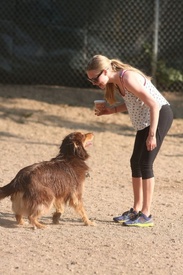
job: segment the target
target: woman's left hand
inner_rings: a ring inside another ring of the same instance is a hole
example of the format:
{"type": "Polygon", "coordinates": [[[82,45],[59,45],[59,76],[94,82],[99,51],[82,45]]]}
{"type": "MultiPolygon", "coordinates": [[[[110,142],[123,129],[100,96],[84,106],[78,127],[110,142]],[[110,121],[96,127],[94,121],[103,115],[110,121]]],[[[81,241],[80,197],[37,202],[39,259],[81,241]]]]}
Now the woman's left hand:
{"type": "Polygon", "coordinates": [[[151,151],[156,148],[157,144],[156,141],[156,137],[154,137],[148,136],[147,140],[146,141],[147,150],[150,151],[151,151]]]}

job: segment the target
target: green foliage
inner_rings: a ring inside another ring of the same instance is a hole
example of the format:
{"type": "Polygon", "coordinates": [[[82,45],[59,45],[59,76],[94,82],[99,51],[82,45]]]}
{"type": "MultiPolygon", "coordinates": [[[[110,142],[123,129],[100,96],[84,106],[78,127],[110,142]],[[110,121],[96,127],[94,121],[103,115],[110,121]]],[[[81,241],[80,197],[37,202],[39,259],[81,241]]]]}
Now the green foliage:
{"type": "Polygon", "coordinates": [[[183,73],[180,71],[170,67],[167,67],[165,62],[161,60],[157,62],[157,68],[156,73],[155,75],[157,84],[162,87],[166,89],[168,89],[174,84],[177,82],[181,82],[183,85],[183,73]]]}
{"type": "Polygon", "coordinates": [[[142,52],[141,56],[140,56],[142,60],[146,60],[150,62],[151,62],[151,66],[152,72],[154,72],[153,78],[155,79],[156,85],[160,88],[171,90],[171,89],[175,90],[176,88],[176,86],[183,87],[183,72],[174,68],[168,66],[164,60],[160,60],[156,63],[158,64],[154,64],[154,55],[152,47],[153,46],[149,43],[147,42],[142,45],[142,52]],[[175,85],[178,83],[180,85],[175,85]]]}

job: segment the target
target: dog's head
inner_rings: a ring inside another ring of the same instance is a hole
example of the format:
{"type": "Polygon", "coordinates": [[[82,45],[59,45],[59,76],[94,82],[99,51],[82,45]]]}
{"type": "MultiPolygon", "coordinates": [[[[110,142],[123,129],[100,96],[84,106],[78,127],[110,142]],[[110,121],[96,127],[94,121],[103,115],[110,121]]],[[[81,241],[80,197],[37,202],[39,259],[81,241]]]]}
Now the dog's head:
{"type": "Polygon", "coordinates": [[[64,138],[60,147],[60,151],[59,155],[63,156],[64,158],[68,158],[77,157],[83,160],[86,160],[89,156],[85,148],[90,145],[92,144],[93,137],[94,137],[93,133],[88,133],[84,134],[80,132],[74,132],[68,135],[64,138]]]}

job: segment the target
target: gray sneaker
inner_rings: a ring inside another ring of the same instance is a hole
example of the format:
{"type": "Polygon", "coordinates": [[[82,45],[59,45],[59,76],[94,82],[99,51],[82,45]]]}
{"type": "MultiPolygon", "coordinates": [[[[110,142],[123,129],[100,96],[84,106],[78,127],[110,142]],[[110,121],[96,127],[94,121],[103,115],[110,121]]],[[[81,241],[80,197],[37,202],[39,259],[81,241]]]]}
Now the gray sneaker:
{"type": "Polygon", "coordinates": [[[144,227],[150,227],[154,226],[153,219],[151,215],[148,217],[144,214],[141,212],[139,212],[136,216],[131,219],[130,219],[123,223],[124,226],[129,226],[144,227]]]}
{"type": "Polygon", "coordinates": [[[113,219],[114,222],[119,223],[123,223],[129,220],[130,219],[131,219],[137,215],[137,212],[133,210],[135,209],[132,208],[128,211],[124,212],[121,216],[115,217],[113,219]]]}

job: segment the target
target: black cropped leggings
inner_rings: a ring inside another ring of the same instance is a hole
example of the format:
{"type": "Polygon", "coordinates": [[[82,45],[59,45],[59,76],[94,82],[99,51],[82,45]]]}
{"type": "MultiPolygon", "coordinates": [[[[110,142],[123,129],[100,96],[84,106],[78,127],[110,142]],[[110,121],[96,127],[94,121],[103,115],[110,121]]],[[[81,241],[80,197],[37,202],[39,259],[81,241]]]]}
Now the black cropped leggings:
{"type": "Polygon", "coordinates": [[[136,177],[137,178],[142,177],[142,179],[148,179],[154,177],[153,166],[154,161],[159,151],[165,136],[170,128],[173,120],[173,114],[171,109],[169,105],[163,105],[160,111],[159,118],[159,120],[156,135],[157,143],[157,147],[151,151],[148,151],[146,145],[146,140],[148,136],[149,132],[149,127],[146,127],[145,129],[137,131],[132,155],[130,161],[132,173],[132,177],[136,177]]]}

